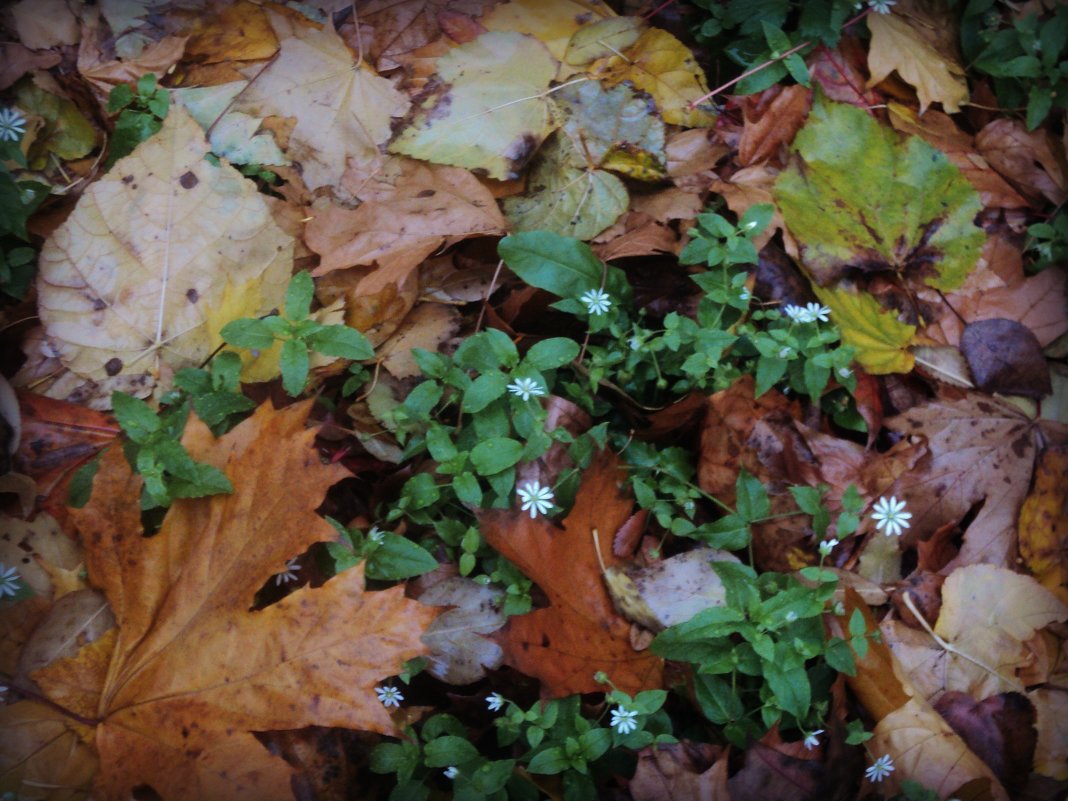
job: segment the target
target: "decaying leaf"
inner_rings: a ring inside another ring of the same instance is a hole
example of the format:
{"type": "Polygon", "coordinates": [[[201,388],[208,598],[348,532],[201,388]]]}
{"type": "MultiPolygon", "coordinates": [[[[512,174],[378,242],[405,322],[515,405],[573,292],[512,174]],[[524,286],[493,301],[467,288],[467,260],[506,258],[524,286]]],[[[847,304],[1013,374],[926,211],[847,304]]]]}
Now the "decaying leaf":
{"type": "Polygon", "coordinates": [[[1020,554],[1025,565],[1044,587],[1053,593],[1062,601],[1068,603],[1068,501],[1064,489],[1068,484],[1068,449],[1062,446],[1044,451],[1036,466],[1033,489],[1021,508],[1019,519],[1019,542],[1020,554]]]}
{"type": "Polygon", "coordinates": [[[361,4],[359,11],[359,24],[372,28],[372,38],[367,47],[367,55],[376,65],[379,70],[391,69],[400,65],[409,55],[436,40],[442,32],[442,17],[447,14],[465,14],[478,15],[489,0],[370,0],[361,4]]]}
{"type": "Polygon", "coordinates": [[[270,134],[258,132],[263,120],[242,112],[229,110],[230,106],[248,85],[248,81],[241,80],[212,86],[171,90],[172,101],[184,106],[205,131],[214,153],[236,164],[288,165],[289,161],[282,152],[270,134]]]}
{"type": "Polygon", "coordinates": [[[287,156],[301,165],[303,182],[310,189],[337,185],[350,160],[363,164],[378,156],[378,149],[390,136],[392,118],[403,115],[409,106],[407,98],[365,64],[359,64],[342,39],[332,30],[294,24],[290,17],[272,12],[271,21],[280,42],[279,54],[245,90],[232,109],[259,118],[271,116],[296,117],[296,124],[290,136],[287,156]]]}
{"type": "Polygon", "coordinates": [[[0,786],[7,788],[27,788],[26,798],[44,798],[39,788],[50,788],[49,799],[56,801],[81,801],[89,797],[89,789],[98,768],[98,758],[71,727],[61,713],[50,706],[36,701],[23,701],[0,707],[0,729],[4,733],[0,740],[0,786]]]}
{"type": "Polygon", "coordinates": [[[998,318],[970,322],[961,334],[960,349],[966,359],[977,388],[989,394],[1018,395],[1039,399],[1052,391],[1049,368],[1036,337],[1029,329],[1015,321],[998,318]]]}
{"type": "Polygon", "coordinates": [[[889,271],[945,291],[959,286],[978,258],[985,234],[972,222],[981,207],[977,193],[946,156],[915,136],[902,141],[891,129],[880,125],[867,113],[852,106],[817,98],[804,128],[797,135],[794,145],[800,161],[782,173],[774,187],[786,224],[800,243],[802,264],[823,287],[852,272],[870,273],[889,271]]]}
{"type": "Polygon", "coordinates": [[[143,144],[85,192],[70,218],[54,232],[42,249],[37,282],[40,314],[49,339],[63,364],[80,377],[96,380],[125,376],[143,397],[157,385],[164,364],[173,369],[198,365],[213,350],[212,331],[205,325],[209,314],[227,297],[239,299],[230,305],[231,318],[261,315],[280,304],[291,271],[293,240],[275,224],[256,186],[226,164],[213,165],[203,157],[209,151],[200,128],[183,109],[173,108],[158,135],[143,144]]]}
{"type": "Polygon", "coordinates": [[[914,358],[908,347],[914,339],[916,327],[899,320],[895,314],[882,308],[873,296],[864,292],[852,292],[847,289],[824,288],[814,285],[814,291],[821,302],[829,308],[842,334],[843,342],[855,348],[857,362],[868,372],[874,375],[893,373],[908,373],[913,368],[914,358]]]}
{"type": "Polygon", "coordinates": [[[102,766],[95,785],[100,798],[127,798],[133,786],[149,785],[167,799],[291,799],[288,765],[265,749],[250,732],[323,725],[393,733],[396,727],[372,688],[425,648],[418,639],[437,611],[404,598],[403,587],[366,593],[360,565],[344,572],[317,588],[303,586],[273,605],[250,612],[258,590],[293,557],[317,542],[334,539],[333,528],[314,513],[328,487],[347,473],[342,467],[322,464],[312,445],[314,430],[304,428],[309,405],[304,403],[276,412],[268,404],[220,440],[214,440],[204,426],[191,423],[183,441],[193,458],[226,470],[236,492],[173,504],[157,536],[140,537],[139,478],[132,474],[119,448],[105,453],[89,505],[71,514],[89,547],[86,554],[90,581],[105,592],[118,622],[118,638],[105,638],[32,675],[51,699],[97,722],[94,741],[102,766]]]}
{"type": "Polygon", "coordinates": [[[614,18],[615,14],[609,5],[601,0],[510,0],[497,4],[481,21],[489,31],[514,32],[532,35],[544,44],[556,60],[562,60],[572,37],[587,26],[591,26],[599,21],[614,18]]]}
{"type": "Polygon", "coordinates": [[[604,671],[618,689],[631,693],[661,686],[662,661],[649,652],[635,652],[629,641],[630,624],[615,612],[602,578],[600,563],[616,567],[619,561],[612,552],[611,538],[631,514],[632,501],[620,491],[618,461],[607,452],[595,460],[586,472],[573,509],[560,526],[542,517],[533,520],[515,510],[485,512],[479,517],[482,535],[499,552],[514,563],[546,592],[551,606],[511,619],[498,636],[505,651],[504,662],[541,681],[544,696],[558,697],[577,692],[597,692],[601,687],[594,679],[595,672],[604,671]],[[596,545],[592,530],[600,533],[596,545]]]}
{"type": "Polygon", "coordinates": [[[429,161],[483,171],[487,176],[497,179],[516,178],[539,145],[555,127],[546,91],[556,72],[556,61],[537,39],[517,33],[491,31],[466,44],[456,47],[437,61],[437,80],[414,106],[389,147],[390,151],[429,161]]]}

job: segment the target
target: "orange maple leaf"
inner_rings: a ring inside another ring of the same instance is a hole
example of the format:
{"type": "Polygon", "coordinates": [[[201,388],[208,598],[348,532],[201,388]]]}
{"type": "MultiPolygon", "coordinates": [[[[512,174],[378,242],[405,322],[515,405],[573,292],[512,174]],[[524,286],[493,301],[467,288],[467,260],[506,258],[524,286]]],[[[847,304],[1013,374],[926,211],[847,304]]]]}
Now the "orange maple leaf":
{"type": "Polygon", "coordinates": [[[314,430],[304,430],[309,403],[275,411],[266,403],[248,420],[217,441],[195,420],[183,441],[194,458],[224,469],[235,488],[234,494],[174,502],[157,536],[143,538],[138,506],[141,478],[132,474],[120,449],[113,448],[104,455],[90,504],[72,515],[85,543],[89,580],[105,592],[119,625],[116,633],[83,648],[78,654],[32,674],[50,699],[96,724],[91,736],[101,759],[95,787],[102,798],[126,799],[137,785],[149,785],[166,799],[292,799],[289,765],[263,748],[251,732],[299,728],[311,725],[334,726],[396,734],[397,727],[374,693],[375,684],[398,671],[404,661],[427,651],[419,637],[439,611],[404,598],[403,586],[379,592],[365,592],[362,566],[343,572],[317,588],[304,586],[271,606],[250,612],[257,591],[292,558],[316,542],[333,539],[333,530],[315,511],[329,487],[348,473],[340,466],[322,464],[312,445],[314,430]]]}
{"type": "Polygon", "coordinates": [[[610,546],[614,535],[632,513],[632,500],[619,489],[621,476],[616,456],[606,452],[587,469],[574,506],[561,527],[544,518],[531,519],[514,511],[491,511],[480,516],[481,531],[486,540],[544,590],[551,606],[511,619],[498,636],[505,653],[504,662],[541,681],[543,695],[554,697],[605,689],[593,679],[596,672],[604,671],[619,690],[630,693],[661,687],[663,662],[649,651],[635,651],[629,640],[630,623],[616,612],[603,580],[597,553],[598,546],[606,567],[619,563],[610,546]],[[593,529],[599,532],[599,544],[595,544],[593,529]]]}

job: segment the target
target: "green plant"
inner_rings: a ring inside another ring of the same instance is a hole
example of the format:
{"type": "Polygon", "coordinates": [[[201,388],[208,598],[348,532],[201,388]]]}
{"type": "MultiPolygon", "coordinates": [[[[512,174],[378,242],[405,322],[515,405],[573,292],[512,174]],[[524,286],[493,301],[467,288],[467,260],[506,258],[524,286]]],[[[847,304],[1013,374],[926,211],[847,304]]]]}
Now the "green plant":
{"type": "Polygon", "coordinates": [[[970,0],[964,10],[961,21],[961,40],[963,53],[971,67],[990,76],[1000,104],[1009,108],[1025,108],[1026,126],[1032,131],[1045,120],[1053,109],[1068,107],[1068,8],[1061,4],[1048,13],[1019,16],[1013,8],[998,9],[998,0],[970,0]]]}
{"type": "Polygon", "coordinates": [[[310,368],[309,351],[315,351],[325,355],[360,361],[372,358],[374,354],[373,348],[361,332],[342,324],[327,325],[309,318],[314,292],[312,277],[304,270],[294,275],[287,289],[283,315],[273,314],[258,319],[244,318],[228,322],[221,331],[222,339],[230,345],[260,351],[271,348],[277,339],[282,343],[279,362],[284,390],[291,396],[298,396],[304,391],[310,368]]]}
{"type": "Polygon", "coordinates": [[[23,298],[34,276],[36,251],[26,245],[30,242],[26,222],[48,196],[50,190],[47,185],[34,180],[18,180],[8,167],[8,162],[25,169],[27,161],[19,145],[24,132],[25,119],[18,109],[0,109],[0,291],[16,299],[23,298]]]}
{"type": "Polygon", "coordinates": [[[123,442],[124,453],[130,465],[144,480],[141,498],[142,511],[169,506],[174,499],[233,492],[233,487],[227,477],[217,467],[193,461],[179,441],[189,414],[190,403],[184,402],[171,406],[157,415],[147,403],[120,392],[114,392],[111,397],[113,412],[128,439],[123,442]]]}
{"type": "Polygon", "coordinates": [[[327,551],[334,561],[333,569],[336,574],[361,562],[366,561],[365,575],[371,579],[395,581],[424,574],[438,567],[438,561],[422,547],[399,535],[373,527],[366,534],[356,529],[350,529],[328,516],[327,520],[341,536],[341,541],[327,543],[327,551]]]}
{"type": "Polygon", "coordinates": [[[109,152],[104,168],[110,168],[116,161],[132,152],[137,145],[149,138],[160,130],[169,110],[170,96],[166,90],[157,86],[157,77],[152,73],[147,73],[137,80],[136,89],[125,83],[115,86],[109,94],[107,109],[109,114],[118,114],[109,144],[109,152]]]}
{"type": "Polygon", "coordinates": [[[1033,223],[1028,229],[1028,249],[1035,254],[1035,259],[1026,266],[1029,272],[1037,272],[1053,265],[1068,262],[1068,211],[1061,209],[1046,222],[1033,223]]]}
{"type": "MultiPolygon", "coordinates": [[[[176,372],[174,381],[175,387],[188,395],[199,418],[218,436],[232,428],[248,412],[255,408],[255,403],[241,393],[240,380],[242,365],[239,355],[232,352],[220,352],[212,358],[207,368],[185,368],[176,372]]],[[[181,396],[177,394],[164,398],[167,403],[181,402],[181,396]]]]}

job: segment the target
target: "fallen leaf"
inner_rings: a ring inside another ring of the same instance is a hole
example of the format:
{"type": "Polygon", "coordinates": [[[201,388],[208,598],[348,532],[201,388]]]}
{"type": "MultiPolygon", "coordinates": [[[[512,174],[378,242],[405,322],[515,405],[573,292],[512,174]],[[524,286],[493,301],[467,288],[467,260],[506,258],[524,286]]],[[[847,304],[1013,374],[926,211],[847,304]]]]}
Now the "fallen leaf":
{"type": "Polygon", "coordinates": [[[1040,688],[1028,693],[1037,711],[1037,728],[1038,739],[1035,751],[1034,771],[1063,782],[1068,780],[1068,694],[1062,691],[1064,677],[1062,676],[1058,687],[1048,689],[1040,688]]]}
{"type": "Polygon", "coordinates": [[[1019,693],[1002,693],[977,702],[965,693],[947,692],[939,698],[934,707],[979,758],[988,766],[1009,790],[1018,790],[1024,785],[1031,770],[1036,744],[1035,720],[1036,711],[1027,697],[1019,693]]]}
{"type": "Polygon", "coordinates": [[[102,107],[106,105],[108,95],[115,86],[122,83],[133,84],[142,76],[151,73],[164,76],[183,58],[186,40],[186,36],[165,36],[157,42],[146,44],[136,55],[127,58],[115,57],[113,44],[107,41],[106,27],[100,19],[100,13],[93,7],[83,6],[81,10],[82,27],[77,59],[77,71],[90,85],[102,107]]]}
{"type": "Polygon", "coordinates": [[[122,376],[136,383],[140,397],[157,387],[164,365],[174,369],[199,365],[215,347],[205,320],[228,293],[240,292],[240,302],[232,305],[233,317],[257,317],[280,304],[291,270],[293,241],[274,222],[255,185],[226,164],[214,165],[204,158],[209,149],[198,126],[182,108],[172,108],[160,132],[114,166],[110,172],[87,189],[72,214],[45,243],[41,253],[37,283],[41,318],[50,341],[64,366],[81,377],[96,380],[122,376]]]}
{"type": "Polygon", "coordinates": [[[629,641],[630,624],[615,612],[603,580],[597,551],[607,567],[620,564],[611,549],[612,537],[630,515],[634,503],[620,491],[621,476],[616,458],[607,452],[593,462],[584,474],[575,505],[560,526],[542,517],[532,519],[516,510],[485,512],[479,518],[481,531],[487,542],[516,565],[545,591],[551,605],[511,619],[497,637],[504,649],[504,662],[539,680],[545,697],[561,697],[572,693],[597,692],[601,686],[594,679],[595,672],[604,671],[619,690],[632,694],[661,686],[662,661],[649,652],[635,652],[629,641]],[[592,533],[596,528],[600,535],[596,545],[592,533]]]}
{"type": "Polygon", "coordinates": [[[645,747],[638,754],[636,768],[627,788],[634,801],[732,801],[727,786],[728,759],[720,746],[683,740],[679,742],[645,747]]]}
{"type": "Polygon", "coordinates": [[[81,158],[89,153],[96,147],[99,137],[97,132],[71,99],[65,96],[62,89],[50,74],[42,72],[35,75],[33,80],[20,83],[16,88],[15,96],[18,107],[24,112],[36,115],[43,119],[43,127],[36,131],[27,156],[31,169],[45,169],[50,157],[66,160],[81,158]]]}
{"type": "Polygon", "coordinates": [[[1033,489],[1021,507],[1019,519],[1019,549],[1024,564],[1044,587],[1053,593],[1062,601],[1068,603],[1068,499],[1063,490],[1068,484],[1068,448],[1063,446],[1047,449],[1041,456],[1035,468],[1033,489]]]}
{"type": "Polygon", "coordinates": [[[738,148],[738,163],[744,167],[776,158],[783,145],[790,143],[801,128],[809,111],[812,97],[811,90],[801,86],[786,87],[776,85],[757,95],[748,96],[743,99],[744,128],[738,148]]]}
{"type": "Polygon", "coordinates": [[[0,728],[5,734],[0,740],[0,786],[17,788],[16,792],[27,799],[47,797],[51,801],[79,801],[88,797],[92,780],[98,769],[98,758],[70,727],[60,712],[45,704],[34,701],[22,701],[0,707],[0,728]],[[45,797],[40,788],[47,788],[51,791],[45,797]]]}
{"type": "Polygon", "coordinates": [[[780,209],[773,195],[773,189],[780,172],[766,163],[761,163],[749,167],[745,167],[731,174],[729,178],[713,180],[710,187],[714,192],[722,195],[731,211],[740,217],[751,207],[758,204],[771,204],[776,208],[768,227],[751,239],[754,245],[760,252],[778,232],[782,232],[786,252],[796,259],[799,251],[797,242],[787,227],[780,209]]]}
{"type": "Polygon", "coordinates": [[[510,0],[496,6],[481,19],[483,24],[489,31],[514,32],[531,35],[543,43],[556,60],[562,61],[572,36],[586,26],[616,16],[609,5],[599,0],[510,0]]]}
{"type": "Polygon", "coordinates": [[[310,190],[337,185],[349,162],[365,163],[376,159],[379,146],[390,137],[392,117],[403,116],[409,105],[407,98],[365,64],[359,64],[344,42],[334,31],[296,24],[287,16],[271,12],[270,19],[280,43],[279,55],[264,69],[255,67],[257,75],[232,108],[258,118],[274,116],[296,118],[286,151],[289,158],[300,164],[302,180],[310,190]]]}
{"type": "Polygon", "coordinates": [[[5,90],[17,81],[24,75],[35,70],[46,70],[58,64],[62,57],[58,52],[36,52],[20,44],[13,42],[0,43],[0,91],[5,90]]]}
{"type": "Polygon", "coordinates": [[[807,61],[812,81],[819,85],[824,95],[831,100],[847,103],[866,109],[874,106],[882,102],[880,95],[866,86],[866,52],[856,37],[846,34],[840,39],[838,48],[832,49],[823,46],[819,47],[807,61]]]}
{"type": "Polygon", "coordinates": [[[491,236],[506,233],[507,224],[489,191],[467,170],[394,157],[386,161],[369,181],[358,186],[350,180],[348,184],[353,195],[365,201],[353,210],[332,205],[316,211],[305,232],[305,240],[310,248],[323,257],[312,275],[320,276],[345,267],[376,264],[380,267],[362,291],[375,292],[388,281],[394,283],[441,247],[471,236],[491,236]]]}
{"type": "Polygon", "coordinates": [[[436,40],[442,34],[441,19],[443,14],[448,13],[480,16],[487,0],[395,0],[371,0],[360,5],[358,20],[361,26],[369,26],[373,29],[371,41],[368,46],[368,56],[379,70],[388,70],[402,65],[404,57],[436,40]]]}
{"type": "Polygon", "coordinates": [[[1044,200],[1059,206],[1068,199],[1068,180],[1063,163],[1057,156],[1058,145],[1055,139],[1044,129],[1029,132],[1022,121],[1000,117],[986,125],[975,137],[975,143],[980,155],[1011,184],[1017,188],[1032,204],[1041,205],[1044,200]]]}
{"type": "Polygon", "coordinates": [[[517,33],[489,31],[471,42],[455,48],[438,60],[436,80],[413,107],[389,147],[390,151],[429,161],[483,171],[488,177],[500,180],[516,178],[539,145],[555,127],[546,91],[556,71],[556,61],[537,39],[517,33]]]}
{"type": "Polygon", "coordinates": [[[314,513],[329,486],[347,475],[342,467],[322,464],[312,445],[315,431],[304,428],[309,402],[275,412],[268,403],[224,437],[214,441],[204,425],[189,423],[184,443],[194,459],[225,469],[236,488],[235,493],[174,503],[155,537],[142,538],[138,500],[141,479],[132,474],[119,448],[106,452],[88,506],[71,514],[86,543],[90,581],[106,593],[120,628],[110,651],[104,639],[33,675],[51,699],[97,721],[95,742],[102,766],[95,787],[101,798],[126,798],[135,786],[148,785],[166,799],[224,798],[291,799],[288,765],[268,753],[250,732],[318,725],[396,733],[396,726],[372,690],[379,681],[397,672],[405,660],[426,652],[418,637],[438,612],[405,599],[402,586],[379,592],[365,592],[362,567],[353,567],[316,588],[304,585],[273,605],[250,612],[257,591],[292,558],[314,543],[335,538],[333,527],[314,513]]]}
{"type": "Polygon", "coordinates": [[[883,309],[873,296],[864,292],[852,292],[847,289],[812,287],[821,303],[830,308],[835,322],[842,334],[843,343],[856,348],[856,361],[870,374],[907,373],[912,370],[915,356],[907,349],[916,335],[916,327],[900,321],[894,313],[883,309]]]}
{"type": "Polygon", "coordinates": [[[381,365],[398,379],[413,378],[422,374],[413,356],[413,350],[418,348],[436,353],[459,332],[463,319],[453,307],[441,304],[425,303],[416,306],[405,318],[397,330],[376,353],[381,365]]]}
{"type": "Polygon", "coordinates": [[[908,20],[894,8],[890,14],[869,14],[866,19],[872,37],[868,57],[868,64],[871,76],[868,87],[881,83],[893,70],[917,90],[921,115],[932,102],[940,102],[947,113],[957,113],[969,97],[968,87],[963,68],[954,57],[945,55],[932,45],[931,38],[920,32],[920,26],[935,24],[946,25],[946,20],[926,20],[910,14],[908,20]]]}
{"type": "Polygon", "coordinates": [[[207,14],[198,16],[185,48],[186,60],[206,64],[223,62],[260,60],[270,58],[278,51],[279,43],[264,7],[245,0],[239,0],[232,4],[206,8],[207,14]]]}
{"type": "Polygon", "coordinates": [[[44,50],[65,45],[73,45],[78,43],[80,36],[78,20],[65,0],[21,0],[10,8],[18,38],[26,47],[35,50],[44,50]]]}
{"type": "Polygon", "coordinates": [[[826,286],[848,274],[892,271],[905,278],[946,291],[958,287],[976,264],[985,235],[972,221],[981,208],[978,194],[945,155],[915,136],[904,140],[857,107],[817,98],[806,123],[793,142],[799,161],[783,172],[775,183],[775,194],[787,226],[800,243],[802,264],[819,285],[826,286]]]}
{"type": "Polygon", "coordinates": [[[982,507],[965,532],[962,550],[955,563],[964,565],[982,562],[1007,567],[1014,563],[1016,547],[1016,518],[1029,486],[1035,451],[1036,424],[1013,406],[981,394],[947,390],[939,397],[885,421],[886,428],[910,436],[925,435],[931,456],[916,469],[906,472],[883,492],[906,501],[911,515],[911,526],[902,538],[907,544],[924,539],[943,525],[960,523],[976,503],[982,502],[982,507]]]}
{"type": "Polygon", "coordinates": [[[562,59],[566,64],[577,67],[587,66],[596,60],[627,49],[637,41],[645,27],[644,20],[634,17],[617,17],[613,16],[587,24],[575,31],[568,42],[562,59]]]}
{"type": "Polygon", "coordinates": [[[614,54],[593,64],[589,72],[609,85],[630,81],[635,88],[653,96],[664,122],[691,127],[706,127],[715,124],[716,117],[709,105],[704,104],[691,108],[690,104],[702,98],[708,91],[703,70],[698,65],[691,51],[673,35],[661,29],[648,28],[632,46],[621,54],[614,54]]]}
{"type": "Polygon", "coordinates": [[[751,742],[744,753],[744,767],[727,781],[731,801],[763,801],[768,798],[789,799],[793,801],[819,801],[825,797],[824,784],[824,766],[818,759],[818,755],[809,751],[800,742],[784,743],[779,736],[777,729],[773,728],[759,741],[751,742]]]}
{"type": "Polygon", "coordinates": [[[115,619],[103,594],[94,589],[82,588],[64,595],[55,602],[38,624],[20,651],[15,681],[17,686],[33,688],[32,675],[34,671],[75,655],[81,648],[102,638],[115,628],[115,619]]]}
{"type": "Polygon", "coordinates": [[[242,112],[228,110],[234,101],[248,85],[248,81],[243,80],[210,86],[171,90],[172,102],[184,106],[203,129],[208,137],[213,152],[235,164],[256,164],[265,166],[288,165],[288,161],[271,134],[259,132],[263,120],[242,112]]]}
{"type": "Polygon", "coordinates": [[[1052,392],[1049,368],[1036,337],[1028,328],[1014,321],[997,318],[971,322],[965,327],[960,339],[960,349],[966,359],[977,388],[989,394],[1020,395],[1038,399],[1052,392]]]}
{"type": "Polygon", "coordinates": [[[0,563],[18,570],[20,581],[33,590],[35,595],[51,600],[58,599],[67,593],[86,586],[79,575],[83,560],[80,546],[62,531],[54,518],[46,513],[39,513],[32,521],[22,520],[0,513],[0,563]]]}

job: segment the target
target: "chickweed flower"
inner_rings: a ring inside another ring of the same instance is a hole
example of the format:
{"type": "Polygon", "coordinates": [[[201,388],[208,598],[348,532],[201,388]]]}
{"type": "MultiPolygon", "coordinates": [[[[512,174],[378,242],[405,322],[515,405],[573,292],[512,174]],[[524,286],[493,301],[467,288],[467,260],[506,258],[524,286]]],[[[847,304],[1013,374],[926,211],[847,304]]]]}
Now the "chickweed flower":
{"type": "Polygon", "coordinates": [[[824,322],[828,322],[831,311],[828,307],[823,306],[818,303],[808,303],[805,308],[805,311],[809,322],[818,320],[824,322]]]}
{"type": "Polygon", "coordinates": [[[818,548],[820,554],[825,557],[829,556],[837,544],[839,544],[839,540],[834,538],[820,541],[818,548]]]}
{"type": "Polygon", "coordinates": [[[454,778],[459,775],[459,769],[454,766],[450,766],[443,771],[444,776],[450,780],[454,778]]]}
{"type": "Polygon", "coordinates": [[[383,541],[386,533],[377,526],[373,526],[369,531],[367,535],[369,541],[376,544],[381,544],[383,541]]]}
{"type": "Polygon", "coordinates": [[[530,512],[531,519],[535,518],[538,513],[547,514],[553,508],[554,494],[551,487],[542,487],[538,481],[525,483],[523,487],[517,488],[517,495],[522,503],[521,510],[530,512]]]}
{"type": "Polygon", "coordinates": [[[819,745],[819,735],[823,733],[824,730],[820,729],[807,734],[804,739],[803,744],[807,750],[811,750],[819,745]]]}
{"type": "Polygon", "coordinates": [[[498,711],[502,709],[506,699],[499,693],[493,693],[486,697],[487,705],[490,711],[498,711]]]}
{"type": "Polygon", "coordinates": [[[625,735],[638,729],[638,725],[636,720],[637,710],[628,710],[618,707],[612,710],[610,724],[619,734],[625,735]]]}
{"type": "Polygon", "coordinates": [[[866,769],[865,774],[870,781],[876,783],[881,781],[894,771],[893,759],[888,755],[884,755],[875,760],[871,766],[866,769]]]}
{"type": "Polygon", "coordinates": [[[16,568],[12,567],[9,568],[0,563],[0,599],[8,595],[13,596],[17,594],[20,588],[20,584],[21,578],[16,568]]]}
{"type": "Polygon", "coordinates": [[[909,520],[912,515],[905,511],[906,505],[905,500],[899,501],[892,495],[890,498],[881,497],[873,507],[872,519],[876,521],[876,528],[883,531],[886,536],[896,535],[900,536],[904,529],[910,526],[909,520]]]}
{"type": "Polygon", "coordinates": [[[896,4],[896,0],[868,0],[868,5],[874,12],[885,15],[891,13],[891,7],[896,4]]]}
{"type": "Polygon", "coordinates": [[[838,376],[843,379],[849,378],[852,374],[852,370],[847,367],[842,367],[837,370],[838,376]]]}
{"type": "Polygon", "coordinates": [[[404,698],[402,694],[398,688],[391,686],[381,686],[373,688],[379,700],[385,707],[399,707],[404,698]]]}
{"type": "Polygon", "coordinates": [[[810,322],[808,310],[806,308],[791,304],[786,306],[782,310],[783,314],[796,322],[810,322]]]}
{"type": "Polygon", "coordinates": [[[789,346],[785,346],[779,350],[778,355],[779,359],[786,359],[790,357],[793,352],[789,346]]]}
{"type": "Polygon", "coordinates": [[[607,312],[611,306],[611,300],[609,295],[602,290],[598,289],[588,291],[579,298],[585,304],[590,314],[603,314],[607,312]]]}
{"type": "Polygon", "coordinates": [[[296,572],[300,570],[300,567],[297,563],[297,556],[286,562],[284,571],[275,576],[275,582],[278,586],[298,579],[296,572]]]}
{"type": "Polygon", "coordinates": [[[22,113],[16,108],[5,108],[0,110],[0,141],[11,141],[16,142],[21,139],[25,131],[26,119],[22,113]]]}
{"type": "Polygon", "coordinates": [[[507,386],[508,391],[526,401],[533,397],[541,396],[545,394],[545,390],[534,378],[523,377],[517,379],[512,383],[507,386]]]}

